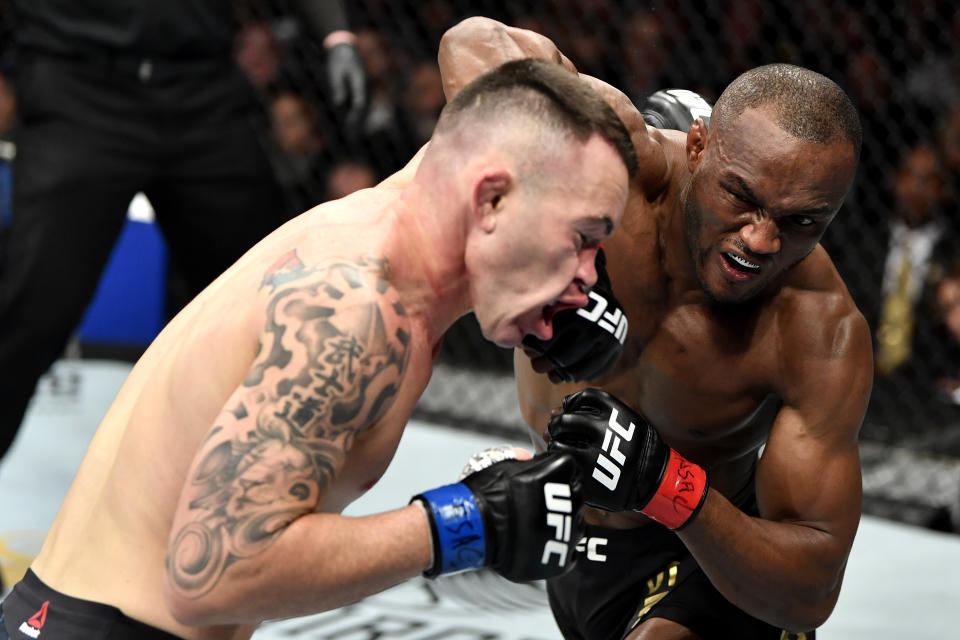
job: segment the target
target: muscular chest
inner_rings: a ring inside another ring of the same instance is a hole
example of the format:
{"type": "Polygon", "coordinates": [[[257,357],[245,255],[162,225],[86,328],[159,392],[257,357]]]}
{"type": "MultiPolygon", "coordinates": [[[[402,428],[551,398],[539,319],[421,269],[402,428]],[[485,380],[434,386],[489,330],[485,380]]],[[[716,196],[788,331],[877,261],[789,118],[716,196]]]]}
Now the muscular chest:
{"type": "Polygon", "coordinates": [[[718,460],[743,454],[754,449],[766,439],[775,412],[770,410],[777,402],[771,396],[775,387],[776,363],[776,335],[771,313],[762,306],[733,313],[720,312],[698,297],[672,296],[658,264],[640,263],[632,279],[625,273],[612,274],[614,282],[625,284],[615,289],[630,318],[630,328],[624,354],[615,372],[604,381],[604,388],[627,401],[645,415],[668,442],[692,455],[718,460]]]}
{"type": "Polygon", "coordinates": [[[631,347],[631,356],[628,361],[629,375],[619,377],[609,385],[609,390],[620,397],[627,398],[657,427],[663,437],[674,445],[713,451],[715,456],[736,455],[756,447],[763,442],[772,423],[772,414],[761,410],[765,400],[771,393],[766,365],[758,348],[745,348],[733,342],[718,342],[717,332],[695,312],[687,309],[675,309],[665,314],[661,324],[646,337],[636,336],[631,347]]]}

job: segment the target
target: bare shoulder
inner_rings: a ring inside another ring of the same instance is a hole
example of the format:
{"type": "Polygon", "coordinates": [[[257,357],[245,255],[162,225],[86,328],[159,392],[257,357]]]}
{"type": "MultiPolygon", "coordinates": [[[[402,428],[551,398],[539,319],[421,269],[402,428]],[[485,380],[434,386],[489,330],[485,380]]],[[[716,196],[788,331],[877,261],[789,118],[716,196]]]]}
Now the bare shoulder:
{"type": "Polygon", "coordinates": [[[870,329],[825,250],[819,246],[793,270],[788,281],[777,296],[776,308],[780,347],[785,371],[808,377],[810,367],[819,367],[826,377],[833,372],[838,376],[847,377],[852,381],[855,376],[872,379],[873,361],[870,329]]]}
{"type": "Polygon", "coordinates": [[[844,351],[843,347],[850,341],[869,337],[869,329],[863,316],[850,295],[846,286],[826,252],[819,245],[811,254],[792,270],[790,278],[778,296],[778,322],[786,336],[807,348],[814,348],[812,354],[832,355],[844,351]]]}
{"type": "MultiPolygon", "coordinates": [[[[307,388],[324,403],[329,402],[338,422],[348,421],[359,429],[376,419],[384,409],[384,403],[399,386],[409,359],[410,320],[390,279],[389,262],[378,257],[329,257],[315,264],[304,263],[294,249],[281,257],[264,274],[259,288],[267,298],[266,311],[256,360],[244,383],[248,387],[258,386],[270,377],[284,381],[286,386],[307,388]]],[[[334,415],[321,410],[330,419],[334,415]]]]}

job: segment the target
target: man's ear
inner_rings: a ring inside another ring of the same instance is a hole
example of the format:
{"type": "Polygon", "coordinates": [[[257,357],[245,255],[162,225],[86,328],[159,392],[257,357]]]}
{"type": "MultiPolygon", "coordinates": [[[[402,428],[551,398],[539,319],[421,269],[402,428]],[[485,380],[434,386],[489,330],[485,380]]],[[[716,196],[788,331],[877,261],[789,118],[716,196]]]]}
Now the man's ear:
{"type": "Polygon", "coordinates": [[[480,178],[475,185],[473,196],[474,211],[480,228],[489,233],[493,231],[496,226],[497,214],[502,211],[504,204],[504,198],[512,188],[512,178],[509,172],[502,168],[491,168],[481,174],[480,178]]]}
{"type": "Polygon", "coordinates": [[[686,153],[688,166],[688,170],[692,173],[694,169],[699,163],[702,158],[707,141],[707,126],[701,118],[697,118],[691,125],[687,132],[686,145],[686,153]]]}

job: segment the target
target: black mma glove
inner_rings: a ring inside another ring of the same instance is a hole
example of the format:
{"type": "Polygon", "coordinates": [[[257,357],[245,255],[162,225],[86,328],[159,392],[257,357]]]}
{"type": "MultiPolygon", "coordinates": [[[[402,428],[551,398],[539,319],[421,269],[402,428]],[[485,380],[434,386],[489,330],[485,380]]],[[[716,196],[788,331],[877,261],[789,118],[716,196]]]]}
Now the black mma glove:
{"type": "Polygon", "coordinates": [[[646,124],[662,129],[672,129],[687,132],[694,121],[701,117],[708,126],[713,107],[700,95],[692,91],[681,89],[669,89],[656,92],[647,97],[640,109],[641,114],[646,124]]]}
{"type": "Polygon", "coordinates": [[[548,424],[550,439],[548,450],[569,453],[577,458],[584,475],[583,486],[584,499],[587,504],[609,511],[637,510],[670,529],[679,529],[692,520],[702,506],[708,490],[706,474],[702,468],[688,461],[662,441],[655,429],[640,415],[613,396],[601,390],[589,388],[567,396],[562,401],[563,412],[551,418],[548,424]]]}
{"type": "Polygon", "coordinates": [[[620,304],[614,296],[609,277],[605,268],[606,261],[604,252],[601,248],[597,253],[595,264],[599,279],[588,293],[590,301],[586,306],[578,309],[566,309],[556,314],[552,319],[553,335],[549,340],[543,340],[531,335],[525,336],[522,345],[540,355],[532,359],[533,369],[540,373],[546,372],[552,382],[568,382],[597,379],[613,367],[622,353],[628,329],[628,322],[620,304]]]}
{"type": "Polygon", "coordinates": [[[467,476],[457,483],[431,490],[415,496],[411,501],[419,500],[427,512],[433,540],[433,565],[423,574],[430,578],[459,571],[489,567],[513,582],[525,582],[557,576],[571,568],[574,562],[575,546],[583,534],[580,471],[575,459],[563,453],[543,453],[529,460],[504,460],[467,476]]]}
{"type": "Polygon", "coordinates": [[[326,72],[333,105],[343,113],[346,125],[351,131],[360,127],[366,114],[367,102],[367,75],[363,59],[354,45],[340,42],[326,51],[326,72]]]}

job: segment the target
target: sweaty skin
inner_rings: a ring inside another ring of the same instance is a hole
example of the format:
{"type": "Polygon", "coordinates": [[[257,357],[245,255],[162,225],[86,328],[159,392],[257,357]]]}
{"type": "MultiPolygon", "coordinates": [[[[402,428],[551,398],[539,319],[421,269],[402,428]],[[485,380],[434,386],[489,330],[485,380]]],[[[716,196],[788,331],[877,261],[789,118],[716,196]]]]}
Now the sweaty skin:
{"type": "Polygon", "coordinates": [[[524,203],[499,150],[472,155],[483,171],[460,170],[460,191],[430,177],[445,170],[457,149],[421,153],[404,169],[377,186],[319,206],[295,218],[256,245],[175,317],[139,360],[102,421],[32,570],[48,585],[68,595],[112,605],[131,617],[189,640],[249,638],[260,621],[309,614],[341,606],[422,573],[431,563],[431,534],[424,510],[416,504],[365,517],[342,517],[339,512],[375,484],[390,463],[411,412],[427,384],[443,332],[479,300],[483,305],[483,333],[514,347],[526,333],[543,331],[548,305],[578,307],[587,301],[582,289],[596,281],[596,247],[620,221],[626,197],[626,167],[612,146],[596,135],[583,143],[561,147],[561,167],[579,177],[580,187],[545,196],[535,208],[524,203]],[[471,270],[463,255],[483,264],[471,270]],[[500,251],[509,238],[516,252],[500,251]]]}
{"type": "MultiPolygon", "coordinates": [[[[710,136],[700,119],[685,133],[648,128],[631,102],[615,88],[591,78],[628,126],[640,160],[622,225],[605,245],[611,282],[631,324],[623,356],[607,377],[587,384],[554,384],[533,369],[527,356],[516,350],[515,365],[521,408],[537,449],[544,449],[547,420],[565,395],[585,386],[600,386],[648,418],[668,445],[706,469],[711,488],[699,517],[678,533],[718,590],[747,613],[785,629],[808,630],[822,624],[834,607],[860,516],[861,481],[857,436],[873,382],[870,332],[819,240],[849,189],[856,163],[853,146],[840,139],[821,145],[790,137],[763,110],[749,109],[721,136],[710,136]],[[761,517],[749,517],[731,504],[755,486],[761,517]],[[760,269],[738,269],[729,253],[748,260],[760,269]]],[[[506,59],[532,55],[575,69],[548,38],[482,18],[471,18],[449,30],[442,40],[439,57],[448,99],[475,74],[506,59]]],[[[612,528],[642,527],[650,523],[641,513],[609,513],[587,507],[586,522],[612,528]]],[[[638,626],[629,637],[694,637],[674,622],[654,618],[638,626]]]]}

